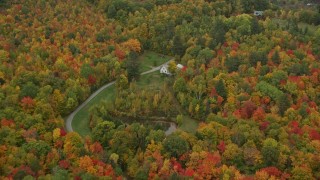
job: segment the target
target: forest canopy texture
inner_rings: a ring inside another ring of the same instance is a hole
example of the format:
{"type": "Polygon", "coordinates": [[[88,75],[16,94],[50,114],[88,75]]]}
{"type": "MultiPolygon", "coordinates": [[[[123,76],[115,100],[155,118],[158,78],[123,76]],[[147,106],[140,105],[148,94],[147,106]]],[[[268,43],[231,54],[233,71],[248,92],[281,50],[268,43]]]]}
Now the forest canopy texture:
{"type": "Polygon", "coordinates": [[[320,11],[319,1],[251,0],[15,0],[10,1],[0,0],[0,179],[200,179],[236,179],[251,180],[283,179],[306,180],[320,179],[320,11]],[[85,137],[79,132],[66,132],[65,119],[94,92],[104,85],[114,81],[112,100],[92,103],[84,122],[91,132],[85,137]],[[147,52],[154,52],[158,58],[171,57],[167,67],[172,76],[158,75],[145,83],[142,74],[145,68],[156,67],[162,64],[156,60],[149,66],[142,60],[147,52]],[[165,128],[153,124],[155,120],[176,125],[176,129],[168,134],[165,128]],[[150,84],[155,84],[155,88],[148,88],[150,84]],[[178,69],[177,63],[184,67],[178,69]]]}

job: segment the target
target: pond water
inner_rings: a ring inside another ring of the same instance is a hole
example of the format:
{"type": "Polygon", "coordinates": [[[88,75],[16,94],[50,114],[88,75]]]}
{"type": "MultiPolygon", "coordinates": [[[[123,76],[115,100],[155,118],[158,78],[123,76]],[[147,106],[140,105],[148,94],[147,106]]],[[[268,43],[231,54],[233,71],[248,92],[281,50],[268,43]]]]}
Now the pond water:
{"type": "Polygon", "coordinates": [[[165,133],[167,136],[171,134],[177,130],[177,126],[176,123],[172,122],[164,121],[151,121],[149,122],[155,124],[159,124],[166,127],[164,128],[166,129],[162,129],[166,132],[165,133]]]}
{"type": "Polygon", "coordinates": [[[169,127],[165,132],[165,133],[167,136],[171,134],[177,130],[177,127],[175,123],[171,122],[169,127]]]}

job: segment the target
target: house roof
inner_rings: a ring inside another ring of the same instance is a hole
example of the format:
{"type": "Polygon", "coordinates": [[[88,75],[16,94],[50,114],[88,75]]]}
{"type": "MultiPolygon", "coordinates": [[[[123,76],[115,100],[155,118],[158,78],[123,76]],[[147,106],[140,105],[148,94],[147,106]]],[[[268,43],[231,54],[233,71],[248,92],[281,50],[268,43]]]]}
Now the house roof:
{"type": "Polygon", "coordinates": [[[177,64],[177,68],[182,69],[184,66],[181,64],[177,64]]]}
{"type": "Polygon", "coordinates": [[[263,11],[254,11],[254,15],[263,15],[263,11]]]}

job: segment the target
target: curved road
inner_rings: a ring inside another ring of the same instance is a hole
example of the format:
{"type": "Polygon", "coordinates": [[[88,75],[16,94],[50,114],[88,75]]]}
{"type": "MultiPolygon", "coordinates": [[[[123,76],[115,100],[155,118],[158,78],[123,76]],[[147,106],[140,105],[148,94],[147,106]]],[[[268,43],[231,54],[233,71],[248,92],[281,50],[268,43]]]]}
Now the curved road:
{"type": "MultiPolygon", "coordinates": [[[[106,84],[100,88],[88,97],[81,105],[77,107],[77,109],[72,112],[67,118],[66,123],[66,128],[68,132],[73,132],[72,123],[72,121],[75,115],[84,107],[97,95],[102,91],[115,83],[115,81],[114,81],[107,84],[106,84]]],[[[150,73],[160,70],[160,69],[163,65],[167,65],[171,60],[163,64],[148,71],[141,73],[141,75],[149,74],[150,73]]]]}

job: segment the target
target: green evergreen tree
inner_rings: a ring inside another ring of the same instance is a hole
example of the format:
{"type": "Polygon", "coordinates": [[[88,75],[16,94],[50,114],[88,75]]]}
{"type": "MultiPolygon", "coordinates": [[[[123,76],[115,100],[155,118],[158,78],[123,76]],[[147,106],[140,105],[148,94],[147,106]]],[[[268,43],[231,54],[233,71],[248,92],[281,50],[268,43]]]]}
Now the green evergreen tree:
{"type": "Polygon", "coordinates": [[[214,46],[218,45],[219,44],[223,44],[225,41],[225,35],[227,31],[226,29],[227,29],[225,24],[224,23],[222,19],[218,18],[217,18],[213,26],[213,29],[211,30],[211,34],[210,34],[213,39],[212,43],[213,42],[217,44],[213,45],[214,46]]]}
{"type": "Polygon", "coordinates": [[[36,97],[39,90],[39,87],[34,84],[35,83],[29,82],[27,84],[23,85],[23,86],[20,93],[20,98],[22,98],[28,96],[32,98],[35,98],[36,97]]]}
{"type": "Polygon", "coordinates": [[[255,10],[262,11],[266,10],[268,9],[270,4],[268,0],[254,0],[254,6],[255,10]]]}
{"type": "Polygon", "coordinates": [[[91,64],[86,63],[84,64],[83,64],[80,70],[80,73],[82,77],[87,78],[90,76],[88,75],[92,75],[94,72],[93,68],[89,65],[91,64]]]}
{"type": "Polygon", "coordinates": [[[275,51],[273,54],[271,60],[272,58],[273,63],[278,64],[280,63],[280,56],[278,51],[275,51]]]}
{"type": "Polygon", "coordinates": [[[221,78],[215,86],[216,91],[218,94],[219,95],[225,99],[226,101],[227,95],[227,91],[224,83],[222,79],[221,78]]]}
{"type": "Polygon", "coordinates": [[[283,93],[284,94],[282,94],[278,97],[277,102],[279,110],[280,115],[282,115],[283,116],[285,112],[291,105],[291,104],[288,98],[288,95],[283,93]]]}
{"type": "Polygon", "coordinates": [[[263,145],[261,151],[265,165],[268,166],[276,166],[278,163],[278,161],[280,153],[278,143],[277,141],[271,138],[266,138],[268,139],[264,140],[263,145]]]}
{"type": "Polygon", "coordinates": [[[257,34],[261,33],[262,29],[259,24],[259,22],[257,18],[252,18],[251,23],[251,33],[253,34],[257,34]]]}
{"type": "Polygon", "coordinates": [[[253,51],[255,52],[251,52],[249,59],[250,63],[252,66],[256,66],[257,62],[259,62],[260,61],[262,65],[266,65],[268,60],[266,52],[262,51],[253,51]]]}
{"type": "Polygon", "coordinates": [[[183,44],[180,37],[179,36],[175,36],[173,40],[173,42],[172,53],[179,56],[180,57],[184,55],[186,49],[183,44]]]}
{"type": "Polygon", "coordinates": [[[165,139],[163,143],[164,152],[168,153],[171,158],[172,156],[177,158],[181,156],[182,154],[186,153],[189,149],[189,145],[187,141],[179,136],[175,134],[172,134],[165,139]]]}
{"type": "Polygon", "coordinates": [[[227,68],[229,73],[236,71],[237,71],[240,64],[240,61],[238,57],[227,57],[226,62],[225,60],[225,65],[227,68]]]}
{"type": "Polygon", "coordinates": [[[137,59],[138,56],[136,52],[131,51],[128,56],[128,61],[127,59],[126,66],[127,74],[129,82],[131,82],[133,80],[138,80],[140,76],[140,65],[137,59]]]}
{"type": "Polygon", "coordinates": [[[107,8],[107,16],[110,18],[115,18],[117,13],[117,11],[114,5],[113,4],[111,5],[107,8]]]}
{"type": "Polygon", "coordinates": [[[241,0],[241,2],[244,14],[245,13],[253,13],[254,9],[253,2],[253,0],[241,0]]]}

